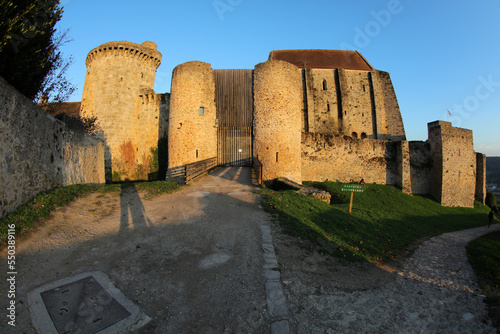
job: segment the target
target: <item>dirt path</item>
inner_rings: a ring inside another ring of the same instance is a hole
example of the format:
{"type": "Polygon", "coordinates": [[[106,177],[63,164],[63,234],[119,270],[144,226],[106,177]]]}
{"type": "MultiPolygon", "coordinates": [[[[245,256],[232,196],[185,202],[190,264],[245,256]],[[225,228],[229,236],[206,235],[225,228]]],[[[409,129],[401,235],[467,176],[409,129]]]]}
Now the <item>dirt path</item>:
{"type": "MultiPolygon", "coordinates": [[[[125,189],[120,195],[95,193],[77,200],[53,215],[49,221],[17,244],[17,293],[17,326],[13,332],[3,319],[0,328],[1,333],[32,333],[32,325],[26,298],[28,292],[46,283],[87,271],[103,271],[128,298],[135,303],[153,320],[142,329],[140,333],[264,333],[269,332],[270,321],[266,304],[265,281],[262,274],[263,256],[260,225],[267,222],[267,215],[259,208],[251,181],[251,173],[241,168],[221,169],[192,186],[186,187],[176,193],[145,201],[133,187],[125,189]]],[[[7,283],[3,278],[0,284],[1,293],[7,290],[7,283]]],[[[6,263],[4,251],[0,261],[6,263]]],[[[7,298],[1,298],[4,307],[7,298]]]]}
{"type": "MultiPolygon", "coordinates": [[[[279,278],[273,264],[277,259],[267,256],[270,249],[277,254],[286,303],[275,308],[285,322],[275,333],[287,333],[288,321],[292,333],[496,333],[486,319],[487,312],[473,273],[466,261],[464,248],[467,242],[485,233],[500,229],[500,225],[444,235],[430,240],[419,248],[409,260],[399,267],[382,269],[367,263],[343,265],[333,258],[319,255],[311,245],[281,233],[278,226],[270,224],[268,215],[260,208],[248,170],[237,168],[220,169],[197,184],[170,195],[163,195],[147,202],[134,188],[128,188],[118,195],[93,193],[56,212],[51,219],[17,243],[17,326],[13,331],[4,318],[0,320],[0,333],[34,333],[26,297],[28,292],[47,283],[88,271],[103,271],[120,290],[153,320],[138,333],[269,333],[275,319],[269,313],[269,287],[276,285],[280,290],[279,278]],[[271,225],[271,233],[263,233],[271,225]]],[[[0,305],[5,311],[7,283],[4,278],[0,282],[0,305]]],[[[6,250],[0,254],[0,263],[6,263],[6,250]]]]}

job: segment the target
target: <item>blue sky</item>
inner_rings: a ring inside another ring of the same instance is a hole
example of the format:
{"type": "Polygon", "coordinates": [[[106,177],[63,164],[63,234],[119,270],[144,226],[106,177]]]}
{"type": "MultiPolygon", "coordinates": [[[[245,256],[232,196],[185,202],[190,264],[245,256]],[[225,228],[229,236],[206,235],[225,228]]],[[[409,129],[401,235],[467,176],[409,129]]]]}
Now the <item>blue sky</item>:
{"type": "Polygon", "coordinates": [[[106,42],[124,40],[140,44],[147,40],[155,42],[163,57],[156,76],[155,89],[157,93],[169,92],[172,70],[176,65],[189,61],[198,60],[210,63],[214,69],[252,69],[257,64],[267,60],[270,51],[284,49],[339,49],[358,50],[376,68],[390,73],[399,103],[408,140],[427,140],[427,123],[436,120],[449,120],[456,126],[473,130],[475,150],[491,156],[500,156],[500,0],[465,1],[389,0],[378,1],[370,0],[343,1],[337,0],[314,0],[302,1],[286,0],[179,0],[171,1],[61,0],[65,13],[57,26],[61,31],[69,28],[73,41],[63,47],[64,54],[73,56],[74,62],[68,72],[68,78],[79,88],[69,101],[80,101],[85,77],[85,58],[90,50],[106,42]],[[446,115],[448,109],[453,116],[446,115]]]}

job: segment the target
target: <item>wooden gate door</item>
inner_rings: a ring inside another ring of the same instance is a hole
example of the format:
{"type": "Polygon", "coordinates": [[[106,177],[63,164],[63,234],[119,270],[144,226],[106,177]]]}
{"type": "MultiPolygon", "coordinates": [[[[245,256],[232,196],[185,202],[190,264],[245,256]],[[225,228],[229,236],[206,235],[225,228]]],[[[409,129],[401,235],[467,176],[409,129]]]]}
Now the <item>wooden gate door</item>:
{"type": "Polygon", "coordinates": [[[218,165],[229,166],[252,166],[252,139],[253,105],[253,70],[214,70],[215,80],[216,102],[218,125],[218,146],[217,161],[218,165]]]}

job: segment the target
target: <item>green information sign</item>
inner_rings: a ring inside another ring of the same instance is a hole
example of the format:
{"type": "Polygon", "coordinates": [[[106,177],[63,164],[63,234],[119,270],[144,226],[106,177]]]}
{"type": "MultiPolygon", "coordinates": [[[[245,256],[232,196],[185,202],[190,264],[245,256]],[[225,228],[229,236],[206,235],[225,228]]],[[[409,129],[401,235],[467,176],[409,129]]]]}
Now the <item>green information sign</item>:
{"type": "Polygon", "coordinates": [[[360,184],[342,184],[341,191],[344,192],[356,192],[361,193],[365,191],[365,186],[360,184]]]}
{"type": "Polygon", "coordinates": [[[366,187],[362,184],[342,184],[341,191],[344,192],[350,192],[351,194],[350,205],[349,209],[348,224],[350,224],[353,201],[353,198],[354,192],[361,193],[365,191],[366,187]]]}

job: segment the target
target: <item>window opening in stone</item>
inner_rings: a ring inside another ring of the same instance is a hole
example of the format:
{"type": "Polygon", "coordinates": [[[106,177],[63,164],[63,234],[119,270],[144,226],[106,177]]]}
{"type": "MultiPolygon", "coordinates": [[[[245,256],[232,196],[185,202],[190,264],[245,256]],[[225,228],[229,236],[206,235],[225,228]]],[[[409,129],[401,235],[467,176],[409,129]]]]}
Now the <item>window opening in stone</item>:
{"type": "Polygon", "coordinates": [[[352,132],[352,138],[358,139],[356,138],[358,138],[358,136],[356,132],[352,132]]]}
{"type": "Polygon", "coordinates": [[[199,109],[199,113],[200,117],[202,115],[204,115],[204,107],[200,107],[199,109]]]}
{"type": "Polygon", "coordinates": [[[323,81],[323,90],[327,90],[327,83],[326,79],[324,80],[323,81]]]}
{"type": "Polygon", "coordinates": [[[362,132],[361,135],[361,139],[363,139],[367,138],[367,137],[366,133],[362,132]]]}
{"type": "Polygon", "coordinates": [[[328,102],[327,107],[327,111],[330,112],[330,105],[328,102]]]}
{"type": "Polygon", "coordinates": [[[198,158],[199,154],[198,149],[196,149],[196,158],[198,158]]]}
{"type": "Polygon", "coordinates": [[[279,154],[280,153],[276,152],[276,162],[278,162],[279,158],[279,154]]]}

